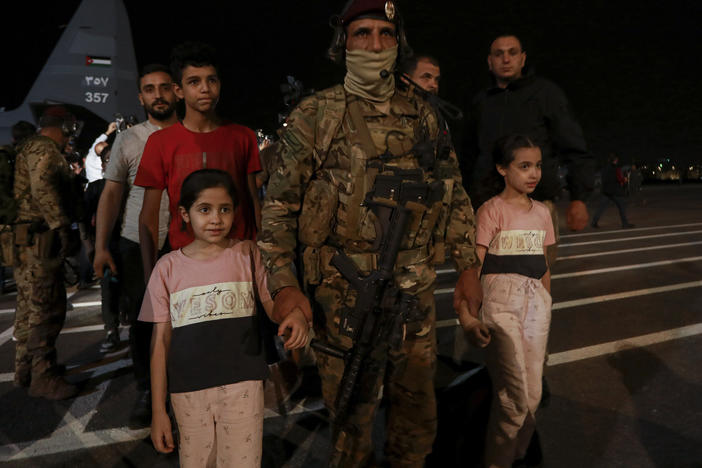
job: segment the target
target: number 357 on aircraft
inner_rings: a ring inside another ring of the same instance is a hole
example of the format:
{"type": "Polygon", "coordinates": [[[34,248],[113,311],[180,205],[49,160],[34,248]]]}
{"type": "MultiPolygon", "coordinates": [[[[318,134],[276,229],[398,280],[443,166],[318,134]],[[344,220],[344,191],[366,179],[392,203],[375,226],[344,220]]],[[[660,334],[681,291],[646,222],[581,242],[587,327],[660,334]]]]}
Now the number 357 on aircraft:
{"type": "Polygon", "coordinates": [[[106,103],[109,95],[109,93],[101,92],[85,92],[84,94],[85,98],[85,102],[92,103],[106,103]]]}

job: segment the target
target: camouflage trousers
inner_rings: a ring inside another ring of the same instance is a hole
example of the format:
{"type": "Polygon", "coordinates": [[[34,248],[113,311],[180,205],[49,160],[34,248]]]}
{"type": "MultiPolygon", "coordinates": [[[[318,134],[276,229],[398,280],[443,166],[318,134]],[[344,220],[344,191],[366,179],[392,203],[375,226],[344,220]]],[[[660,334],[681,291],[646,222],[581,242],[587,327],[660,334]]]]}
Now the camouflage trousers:
{"type": "MultiPolygon", "coordinates": [[[[391,467],[422,467],[426,456],[431,452],[437,425],[436,403],[434,391],[434,378],[436,366],[435,306],[432,288],[418,294],[421,310],[427,314],[423,320],[408,324],[405,340],[400,350],[384,348],[375,350],[368,361],[364,362],[362,375],[357,388],[358,393],[349,415],[348,430],[341,434],[332,450],[329,466],[338,467],[354,467],[373,466],[373,446],[371,435],[376,412],[382,398],[388,402],[386,426],[386,445],[384,453],[391,467]]],[[[324,320],[316,320],[315,329],[317,336],[338,347],[349,349],[352,345],[351,339],[340,335],[338,330],[340,309],[354,306],[356,294],[340,276],[325,280],[315,291],[315,299],[324,312],[324,320]]],[[[324,401],[333,418],[337,391],[344,372],[344,360],[317,352],[317,363],[321,378],[324,401]]]]}
{"type": "Polygon", "coordinates": [[[30,379],[35,380],[55,372],[56,360],[55,342],[64,324],[67,302],[64,282],[62,258],[39,259],[34,255],[33,248],[29,247],[19,247],[19,260],[14,269],[14,276],[18,291],[14,327],[14,335],[16,339],[15,370],[15,382],[25,386],[29,384],[30,379]]]}

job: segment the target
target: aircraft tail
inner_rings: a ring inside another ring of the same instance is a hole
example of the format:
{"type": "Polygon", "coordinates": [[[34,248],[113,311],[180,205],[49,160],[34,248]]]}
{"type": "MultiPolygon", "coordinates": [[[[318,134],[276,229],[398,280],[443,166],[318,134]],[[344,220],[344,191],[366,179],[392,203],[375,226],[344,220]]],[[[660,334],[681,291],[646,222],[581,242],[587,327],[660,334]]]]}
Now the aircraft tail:
{"type": "Polygon", "coordinates": [[[115,114],[136,115],[141,120],[143,112],[136,96],[137,67],[130,26],[125,6],[121,0],[83,0],[56,45],[21,106],[17,110],[0,113],[0,126],[7,128],[19,120],[36,121],[46,106],[57,104],[64,105],[86,124],[84,132],[93,133],[89,127],[100,128],[96,131],[102,132],[107,122],[113,120],[115,114]]]}

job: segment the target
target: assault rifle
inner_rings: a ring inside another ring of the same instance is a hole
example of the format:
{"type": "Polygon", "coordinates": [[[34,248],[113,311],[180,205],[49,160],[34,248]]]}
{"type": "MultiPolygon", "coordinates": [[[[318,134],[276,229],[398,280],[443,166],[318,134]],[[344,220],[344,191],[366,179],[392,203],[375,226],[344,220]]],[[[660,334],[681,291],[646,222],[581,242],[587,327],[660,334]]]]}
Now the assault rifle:
{"type": "Polygon", "coordinates": [[[335,402],[334,439],[347,429],[347,418],[360,390],[359,383],[363,369],[371,368],[370,355],[376,349],[400,348],[403,341],[403,325],[410,321],[421,319],[416,297],[403,292],[392,283],[393,272],[402,241],[407,235],[407,229],[413,209],[425,209],[419,205],[429,206],[443,197],[443,185],[440,181],[432,184],[423,183],[422,170],[396,170],[394,175],[377,175],[373,191],[366,195],[364,205],[370,208],[377,218],[374,248],[378,255],[377,268],[366,276],[361,273],[355,263],[345,252],[337,251],[330,261],[357,292],[355,307],[341,314],[340,333],[353,339],[353,347],[348,351],[320,341],[313,341],[312,346],[317,350],[345,360],[346,365],[335,402]]]}

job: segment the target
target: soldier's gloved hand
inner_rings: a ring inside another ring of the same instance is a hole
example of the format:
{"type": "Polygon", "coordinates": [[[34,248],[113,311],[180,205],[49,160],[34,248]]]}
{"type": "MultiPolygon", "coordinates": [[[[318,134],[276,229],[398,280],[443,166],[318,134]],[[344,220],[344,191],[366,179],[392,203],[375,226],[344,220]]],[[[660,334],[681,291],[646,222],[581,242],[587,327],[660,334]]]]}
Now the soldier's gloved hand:
{"type": "Polygon", "coordinates": [[[282,323],[285,319],[295,308],[299,308],[308,322],[312,322],[312,313],[311,306],[307,298],[298,288],[289,286],[283,288],[275,295],[273,312],[271,319],[277,323],[282,323]]]}
{"type": "Polygon", "coordinates": [[[80,236],[77,230],[73,230],[70,226],[64,226],[59,228],[58,229],[58,233],[61,244],[59,256],[63,258],[70,257],[76,255],[80,250],[81,243],[80,242],[80,236]]]}

